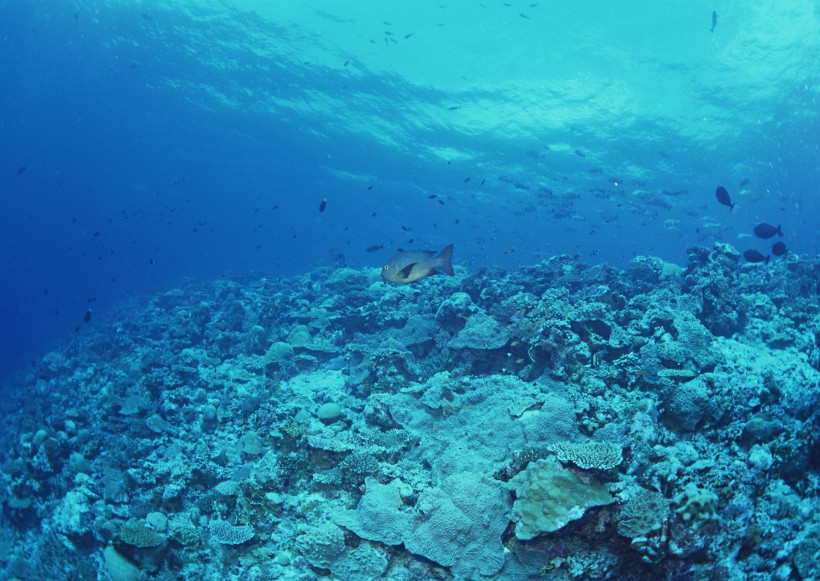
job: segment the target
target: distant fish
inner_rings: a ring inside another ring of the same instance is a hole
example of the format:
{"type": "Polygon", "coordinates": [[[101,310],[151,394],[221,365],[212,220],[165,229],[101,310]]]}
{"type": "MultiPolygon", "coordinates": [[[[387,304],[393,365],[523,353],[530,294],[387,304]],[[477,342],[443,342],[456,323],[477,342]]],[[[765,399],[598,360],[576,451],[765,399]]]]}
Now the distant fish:
{"type": "Polygon", "coordinates": [[[732,203],[730,196],[726,188],[722,186],[718,186],[716,189],[716,197],[719,203],[725,206],[729,206],[730,211],[734,209],[735,204],[732,203]]]}
{"type": "Polygon", "coordinates": [[[447,108],[451,111],[458,110],[462,107],[458,106],[451,106],[447,108]]]}
{"type": "Polygon", "coordinates": [[[714,32],[715,27],[717,23],[718,16],[716,12],[716,11],[713,10],[712,15],[712,26],[710,32],[714,32]]]}
{"type": "Polygon", "coordinates": [[[413,33],[409,33],[405,35],[404,38],[406,40],[410,38],[415,34],[413,33]]]}
{"type": "Polygon", "coordinates": [[[382,245],[373,245],[366,248],[366,252],[375,252],[380,250],[384,248],[384,246],[382,245]]]}
{"type": "Polygon", "coordinates": [[[24,173],[26,171],[27,167],[26,165],[20,165],[17,170],[17,174],[20,175],[24,173]]]}
{"type": "Polygon", "coordinates": [[[760,223],[754,227],[754,233],[757,237],[765,239],[769,239],[776,235],[782,238],[783,234],[779,224],[776,228],[770,224],[766,223],[760,223]]]}
{"type": "Polygon", "coordinates": [[[440,273],[444,273],[450,276],[454,275],[452,263],[453,244],[449,244],[438,255],[433,251],[414,251],[400,252],[394,256],[383,266],[382,277],[385,281],[403,284],[414,282],[422,278],[440,273]]]}
{"type": "Polygon", "coordinates": [[[578,149],[577,149],[573,152],[578,156],[584,158],[586,157],[585,153],[582,151],[578,149]]]}
{"type": "Polygon", "coordinates": [[[319,212],[321,213],[325,211],[327,205],[327,201],[326,199],[322,199],[319,205],[319,212]]]}
{"type": "Polygon", "coordinates": [[[92,317],[92,313],[91,309],[87,309],[83,317],[83,321],[86,323],[90,322],[92,317]]]}
{"type": "Polygon", "coordinates": [[[751,182],[749,179],[745,178],[741,180],[739,184],[740,187],[743,187],[751,183],[751,182]]]}
{"type": "Polygon", "coordinates": [[[772,247],[772,254],[779,257],[785,255],[788,251],[788,250],[784,242],[778,240],[772,247]]]}
{"type": "Polygon", "coordinates": [[[767,265],[771,257],[765,256],[757,250],[749,249],[744,252],[743,256],[748,262],[753,263],[761,263],[765,262],[767,265]]]}

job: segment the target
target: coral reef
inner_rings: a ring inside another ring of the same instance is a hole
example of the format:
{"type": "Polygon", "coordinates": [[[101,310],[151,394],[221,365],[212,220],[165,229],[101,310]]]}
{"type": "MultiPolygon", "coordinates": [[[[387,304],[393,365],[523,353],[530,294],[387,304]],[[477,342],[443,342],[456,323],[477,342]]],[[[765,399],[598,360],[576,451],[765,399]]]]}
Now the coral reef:
{"type": "Polygon", "coordinates": [[[621,271],[563,255],[513,272],[490,270],[424,279],[413,285],[387,286],[375,270],[321,269],[290,279],[251,278],[188,286],[127,304],[106,322],[101,316],[70,343],[44,357],[4,392],[0,559],[4,579],[152,578],[342,579],[621,578],[811,579],[817,578],[818,411],[820,388],[820,263],[790,255],[769,265],[741,264],[737,250],[720,243],[712,249],[691,248],[685,270],[640,256],[621,271]]]}

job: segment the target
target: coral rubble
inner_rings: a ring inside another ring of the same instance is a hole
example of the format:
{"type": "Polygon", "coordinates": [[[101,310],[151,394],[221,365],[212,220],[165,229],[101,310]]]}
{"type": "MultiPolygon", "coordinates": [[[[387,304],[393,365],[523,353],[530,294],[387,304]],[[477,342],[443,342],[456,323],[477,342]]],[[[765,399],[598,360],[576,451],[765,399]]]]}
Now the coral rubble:
{"type": "Polygon", "coordinates": [[[4,578],[36,579],[137,578],[270,579],[523,579],[532,577],[658,579],[662,578],[809,579],[818,577],[818,399],[820,376],[820,263],[791,255],[770,265],[740,264],[738,251],[721,243],[712,249],[691,248],[685,270],[641,256],[621,271],[563,256],[512,272],[488,270],[425,279],[414,285],[387,286],[375,271],[319,270],[286,281],[261,278],[189,286],[133,302],[44,359],[4,392],[0,559],[4,578]]]}

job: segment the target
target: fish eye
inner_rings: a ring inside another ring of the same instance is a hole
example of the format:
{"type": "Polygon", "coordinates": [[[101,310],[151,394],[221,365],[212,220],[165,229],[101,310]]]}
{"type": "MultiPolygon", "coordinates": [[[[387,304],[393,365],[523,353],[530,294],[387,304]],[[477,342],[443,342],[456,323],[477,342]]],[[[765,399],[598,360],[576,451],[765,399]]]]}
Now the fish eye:
{"type": "Polygon", "coordinates": [[[389,270],[390,266],[386,264],[386,265],[383,266],[384,271],[385,270],[389,270]]]}

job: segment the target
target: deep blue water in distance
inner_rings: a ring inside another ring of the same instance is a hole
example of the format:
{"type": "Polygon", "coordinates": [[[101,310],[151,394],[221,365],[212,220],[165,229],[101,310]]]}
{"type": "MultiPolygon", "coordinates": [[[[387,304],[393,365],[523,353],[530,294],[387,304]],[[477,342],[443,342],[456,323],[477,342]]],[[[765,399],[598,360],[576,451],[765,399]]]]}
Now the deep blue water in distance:
{"type": "Polygon", "coordinates": [[[0,2],[0,321],[0,376],[7,375],[82,330],[128,297],[172,288],[187,279],[204,280],[253,272],[276,278],[342,264],[379,267],[397,248],[436,249],[455,243],[455,263],[466,267],[531,265],[560,252],[621,266],[637,255],[655,255],[683,265],[686,247],[722,241],[768,254],[771,242],[755,238],[751,230],[759,221],[782,225],[789,251],[814,256],[820,247],[820,126],[817,119],[820,40],[818,6],[813,0],[663,3],[627,2],[439,2],[327,1],[305,2],[0,2]],[[733,213],[715,201],[715,186],[724,184],[736,204],[733,213]],[[712,10],[719,16],[711,32],[712,10]]]}

